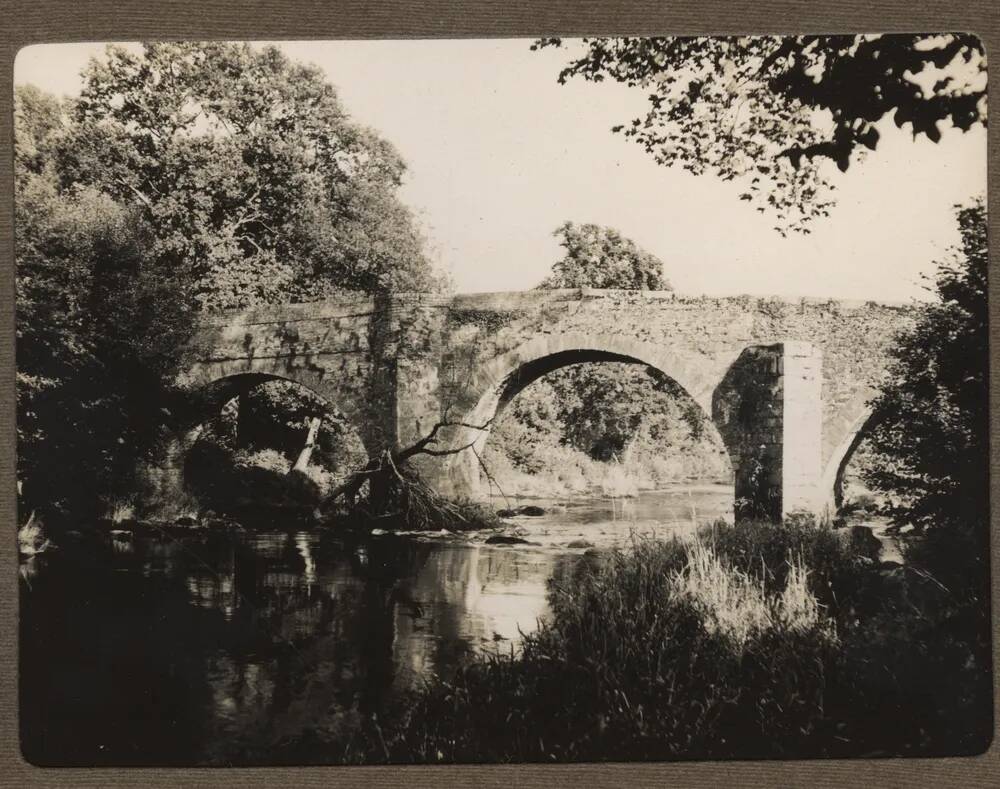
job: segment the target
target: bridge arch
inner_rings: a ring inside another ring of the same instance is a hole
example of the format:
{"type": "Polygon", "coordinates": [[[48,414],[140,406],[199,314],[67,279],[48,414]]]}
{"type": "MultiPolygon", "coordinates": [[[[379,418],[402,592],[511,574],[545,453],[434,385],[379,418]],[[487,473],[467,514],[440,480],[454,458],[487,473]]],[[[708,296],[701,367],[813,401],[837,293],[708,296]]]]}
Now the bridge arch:
{"type": "Polygon", "coordinates": [[[371,454],[370,433],[363,429],[364,425],[358,410],[351,401],[347,400],[347,408],[343,407],[306,376],[294,375],[283,375],[270,371],[233,370],[223,363],[201,363],[190,368],[180,380],[186,388],[200,395],[182,419],[165,438],[156,458],[142,469],[148,498],[159,516],[170,516],[199,510],[195,495],[188,489],[186,468],[189,453],[201,437],[209,418],[220,411],[226,402],[260,384],[272,381],[288,381],[308,391],[323,403],[327,410],[344,418],[355,435],[359,437],[366,453],[371,454]]]}
{"type": "Polygon", "coordinates": [[[249,359],[236,366],[229,359],[203,362],[191,366],[180,379],[181,383],[190,389],[203,393],[207,400],[203,407],[221,406],[233,397],[258,385],[270,381],[288,381],[304,388],[321,400],[331,412],[340,414],[360,437],[369,454],[378,452],[370,432],[366,427],[368,421],[363,410],[354,397],[346,396],[330,383],[322,368],[312,369],[306,365],[290,366],[285,362],[274,364],[275,360],[267,359],[258,360],[249,359]]]}
{"type": "Polygon", "coordinates": [[[854,453],[860,444],[869,434],[877,422],[877,417],[870,406],[866,403],[860,414],[856,416],[838,445],[834,449],[825,467],[821,480],[822,489],[828,497],[827,507],[830,514],[836,514],[843,504],[844,495],[843,488],[845,471],[854,453]]]}
{"type": "Polygon", "coordinates": [[[650,367],[671,380],[698,405],[706,423],[718,432],[711,415],[711,402],[716,383],[733,359],[727,357],[708,362],[704,355],[685,354],[621,336],[592,333],[564,333],[537,337],[490,361],[474,372],[467,390],[471,393],[471,406],[459,410],[462,426],[454,431],[450,444],[454,447],[471,447],[471,451],[463,451],[449,457],[443,486],[449,495],[459,498],[482,499],[479,458],[490,436],[492,423],[515,396],[544,375],[569,365],[598,362],[622,362],[650,367]]]}

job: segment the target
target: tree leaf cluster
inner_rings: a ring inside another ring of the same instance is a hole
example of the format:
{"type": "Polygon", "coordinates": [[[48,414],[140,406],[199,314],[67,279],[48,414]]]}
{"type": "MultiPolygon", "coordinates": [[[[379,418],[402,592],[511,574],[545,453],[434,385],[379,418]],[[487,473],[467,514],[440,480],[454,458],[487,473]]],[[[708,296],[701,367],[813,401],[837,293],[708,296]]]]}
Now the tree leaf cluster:
{"type": "Polygon", "coordinates": [[[18,475],[25,505],[67,506],[80,500],[92,501],[99,490],[109,495],[130,485],[135,455],[154,444],[168,382],[183,360],[183,347],[194,326],[194,309],[185,295],[185,283],[148,258],[149,228],[131,208],[88,186],[61,189],[48,157],[53,136],[59,134],[62,109],[60,103],[28,87],[15,96],[15,128],[17,137],[15,221],[18,439],[18,475]]]}
{"type": "MultiPolygon", "coordinates": [[[[60,100],[31,86],[18,87],[15,103],[18,473],[24,507],[56,505],[84,515],[104,499],[135,493],[135,462],[151,453],[186,402],[173,383],[184,362],[184,346],[204,312],[315,299],[346,291],[374,294],[402,290],[434,290],[443,284],[428,261],[417,224],[398,196],[406,166],[396,149],[376,132],[353,121],[319,68],[293,63],[274,47],[257,48],[243,43],[147,43],[139,49],[112,46],[85,68],[80,97],[60,100]]],[[[278,421],[298,419],[305,395],[275,403],[278,421]]]]}
{"type": "Polygon", "coordinates": [[[578,224],[566,221],[556,229],[553,235],[560,239],[560,245],[564,250],[563,257],[552,265],[552,274],[538,287],[547,288],[578,288],[582,287],[639,290],[673,290],[663,273],[663,262],[621,234],[617,229],[590,223],[578,224]]]}
{"type": "MultiPolygon", "coordinates": [[[[867,151],[875,151],[881,138],[877,124],[885,117],[936,143],[947,125],[963,130],[986,123],[986,60],[982,42],[972,34],[952,33],[941,35],[924,34],[679,37],[602,37],[582,39],[585,52],[561,69],[559,83],[577,77],[593,82],[612,80],[644,92],[649,103],[646,115],[615,126],[613,130],[640,144],[661,166],[679,166],[696,175],[710,173],[738,185],[740,198],[775,220],[778,232],[809,232],[809,221],[828,214],[833,204],[831,171],[823,163],[833,163],[842,172],[867,151]]],[[[533,49],[564,46],[560,38],[543,38],[533,43],[533,49]]]]}
{"type": "Polygon", "coordinates": [[[319,298],[337,291],[433,290],[440,284],[423,252],[423,240],[413,219],[396,195],[405,171],[404,161],[388,141],[351,119],[319,68],[292,62],[274,47],[258,49],[246,44],[185,42],[144,44],[141,53],[110,46],[104,59],[92,61],[84,73],[84,88],[70,109],[71,122],[54,150],[61,186],[88,185],[135,209],[151,229],[156,244],[148,252],[182,269],[202,309],[223,309],[319,298]]]}
{"type": "Polygon", "coordinates": [[[874,402],[868,441],[878,460],[863,471],[867,483],[891,496],[890,513],[899,525],[913,525],[924,536],[916,545],[923,558],[957,589],[973,586],[979,596],[986,595],[989,527],[989,443],[988,258],[985,208],[981,202],[956,209],[962,242],[950,259],[940,264],[932,283],[937,299],[926,308],[913,328],[898,339],[880,393],[874,402]]]}

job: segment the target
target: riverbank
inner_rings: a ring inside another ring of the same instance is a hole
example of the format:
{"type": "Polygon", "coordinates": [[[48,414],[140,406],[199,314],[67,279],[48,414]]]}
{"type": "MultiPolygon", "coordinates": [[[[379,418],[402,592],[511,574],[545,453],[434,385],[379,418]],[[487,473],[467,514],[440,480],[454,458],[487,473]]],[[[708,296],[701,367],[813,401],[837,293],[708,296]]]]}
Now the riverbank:
{"type": "MultiPolygon", "coordinates": [[[[553,603],[552,590],[579,597],[593,628],[606,629],[610,644],[627,634],[602,620],[616,606],[629,613],[645,598],[619,588],[620,577],[600,574],[582,581],[577,573],[631,560],[633,547],[690,544],[698,524],[654,522],[651,513],[690,512],[689,495],[658,493],[630,501],[631,515],[622,518],[621,502],[587,502],[512,519],[495,529],[472,532],[402,532],[323,528],[277,514],[272,521],[220,529],[197,527],[92,529],[89,536],[65,538],[52,550],[22,561],[22,662],[27,689],[41,702],[28,710],[25,727],[29,757],[46,764],[57,754],[74,764],[127,763],[133,753],[171,763],[206,764],[385,762],[371,716],[376,714],[394,761],[438,760],[437,750],[456,760],[491,757],[483,728],[452,736],[448,727],[487,726],[461,705],[512,705],[514,732],[559,725],[496,678],[509,677],[527,692],[543,681],[597,682],[573,661],[558,664],[554,678],[523,658],[535,633],[547,645],[547,628],[568,600],[553,603]],[[411,707],[437,716],[447,694],[458,707],[425,732],[396,715],[411,707]],[[157,720],[188,721],[196,735],[187,743],[165,735],[157,720]],[[67,676],[89,692],[68,699],[57,691],[67,676]],[[420,750],[420,739],[453,738],[462,746],[420,750]],[[599,587],[616,596],[599,605],[591,599],[599,587]],[[499,653],[506,657],[496,668],[482,667],[499,653]],[[420,696],[429,683],[437,696],[420,696]]],[[[944,693],[962,692],[953,705],[973,697],[954,681],[962,644],[937,625],[947,610],[932,607],[941,596],[929,585],[911,586],[909,570],[880,566],[871,553],[874,543],[851,529],[811,530],[826,552],[804,551],[807,584],[822,583],[830,565],[855,572],[832,586],[844,622],[860,621],[864,632],[841,644],[863,667],[884,666],[891,694],[908,690],[937,649],[945,651],[934,667],[944,693]],[[921,624],[910,603],[933,615],[921,624]],[[836,557],[854,557],[843,567],[836,557]]],[[[702,529],[702,536],[726,543],[717,555],[753,570],[760,562],[780,573],[790,546],[782,527],[745,530],[722,524],[702,529]]],[[[668,559],[636,564],[632,577],[647,577],[646,590],[656,591],[657,568],[678,570],[672,547],[668,559]]],[[[584,722],[599,731],[600,714],[608,714],[612,733],[629,734],[614,723],[613,696],[603,695],[584,722]]],[[[689,630],[671,631],[672,644],[699,646],[689,630]]],[[[495,753],[499,759],[522,753],[502,737],[495,753]]],[[[721,511],[732,505],[722,491],[706,490],[721,511]]],[[[782,669],[793,679],[804,667],[786,660],[782,669]]],[[[832,616],[832,602],[818,596],[820,614],[832,616]]],[[[838,638],[860,627],[837,622],[838,638]]],[[[771,596],[783,593],[782,581],[768,581],[771,596]]],[[[539,703],[566,701],[540,691],[539,703]]],[[[568,759],[579,753],[566,746],[556,756],[568,759]]],[[[631,703],[643,698],[621,685],[631,703]]],[[[543,659],[564,661],[558,649],[543,659]]],[[[708,497],[697,508],[709,515],[708,497]]]]}
{"type": "Polygon", "coordinates": [[[652,492],[691,485],[700,486],[708,478],[714,484],[732,484],[716,467],[702,468],[691,462],[686,465],[675,462],[669,463],[661,457],[646,457],[629,460],[625,463],[597,461],[580,452],[564,447],[549,450],[550,458],[538,469],[528,472],[513,465],[507,457],[498,450],[491,450],[488,444],[488,454],[484,461],[490,470],[489,478],[483,480],[483,484],[494,497],[511,499],[562,498],[634,497],[642,492],[652,492]],[[681,474],[686,470],[690,476],[681,474]]]}
{"type": "Polygon", "coordinates": [[[879,562],[879,545],[854,529],[843,535],[806,523],[718,525],[692,542],[640,540],[627,547],[577,564],[570,575],[549,584],[550,617],[524,638],[520,651],[488,653],[403,699],[350,740],[330,744],[347,762],[515,762],[663,760],[678,759],[880,756],[982,753],[991,739],[990,658],[977,644],[983,624],[922,569],[887,568],[879,562]]]}
{"type": "MultiPolygon", "coordinates": [[[[423,528],[410,528],[402,519],[357,517],[346,514],[318,519],[312,509],[304,507],[253,507],[223,515],[209,510],[167,521],[137,520],[126,507],[118,511],[119,517],[79,523],[65,519],[49,530],[38,517],[23,531],[23,557],[47,550],[56,550],[68,539],[75,542],[88,537],[123,541],[160,534],[174,538],[211,533],[234,534],[272,530],[276,522],[295,530],[331,532],[358,539],[396,537],[418,541],[519,546],[524,550],[567,551],[605,550],[625,546],[637,537],[659,539],[692,538],[700,526],[732,519],[732,491],[729,485],[674,485],[628,497],[577,496],[568,499],[547,497],[494,499],[490,504],[471,508],[466,522],[433,524],[423,528]]],[[[887,519],[856,512],[844,520],[840,533],[846,534],[853,526],[868,529],[882,549],[882,562],[903,563],[899,536],[888,529],[887,519]]]]}

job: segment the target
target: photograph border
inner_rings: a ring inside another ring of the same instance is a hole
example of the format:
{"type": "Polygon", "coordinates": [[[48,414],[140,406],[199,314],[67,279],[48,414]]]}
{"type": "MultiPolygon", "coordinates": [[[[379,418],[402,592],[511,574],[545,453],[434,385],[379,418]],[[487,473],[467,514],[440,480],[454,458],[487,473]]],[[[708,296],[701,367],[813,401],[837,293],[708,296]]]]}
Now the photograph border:
{"type": "MultiPolygon", "coordinates": [[[[989,58],[1000,51],[1000,15],[993,0],[951,0],[946,3],[892,0],[815,0],[809,3],[781,0],[742,2],[682,0],[553,0],[493,2],[320,0],[161,0],[155,5],[142,0],[81,0],[73,4],[52,0],[6,0],[0,54],[0,137],[7,148],[0,157],[0,426],[0,520],[10,531],[0,545],[0,633],[0,724],[0,786],[180,786],[336,785],[355,786],[507,786],[514,781],[524,789],[579,784],[590,786],[659,786],[667,782],[696,786],[843,786],[879,782],[895,786],[992,786],[1000,772],[995,713],[993,742],[985,754],[974,757],[785,761],[598,764],[236,768],[38,768],[21,757],[17,715],[18,594],[15,480],[15,415],[12,92],[14,60],[19,49],[32,44],[148,40],[310,40],[420,38],[475,38],[604,35],[698,35],[964,31],[981,36],[989,58]]],[[[990,277],[991,403],[1000,395],[1000,276],[990,277]]],[[[988,128],[988,205],[1000,205],[997,124],[988,128]]],[[[991,506],[992,611],[1000,613],[1000,541],[996,506],[991,506]]],[[[997,502],[1000,491],[1000,452],[991,445],[991,503],[997,502]]],[[[993,615],[994,711],[998,701],[998,616],[993,615]]],[[[988,219],[989,238],[997,239],[1000,222],[995,212],[988,219]]],[[[998,78],[989,79],[989,100],[996,105],[998,78]]],[[[1000,255],[994,243],[988,253],[994,271],[1000,255]]],[[[1000,424],[996,411],[990,414],[991,435],[1000,424]]]]}

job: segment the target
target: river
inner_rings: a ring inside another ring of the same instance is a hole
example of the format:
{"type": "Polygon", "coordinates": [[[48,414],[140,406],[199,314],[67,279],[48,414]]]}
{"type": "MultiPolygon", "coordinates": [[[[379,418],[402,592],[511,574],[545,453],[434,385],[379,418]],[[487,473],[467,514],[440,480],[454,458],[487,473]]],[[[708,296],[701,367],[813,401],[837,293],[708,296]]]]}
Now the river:
{"type": "Polygon", "coordinates": [[[321,743],[354,726],[397,694],[435,676],[443,676],[483,648],[509,650],[545,616],[548,579],[565,576],[584,551],[622,545],[637,534],[668,537],[732,512],[732,488],[719,486],[644,493],[635,499],[575,503],[542,502],[546,516],[516,518],[513,530],[528,544],[489,545],[484,534],[456,536],[420,534],[354,537],[277,522],[246,532],[170,532],[143,530],[61,545],[21,566],[21,722],[23,750],[29,761],[50,765],[165,765],[270,763],[275,752],[292,753],[294,762],[320,764],[336,758],[321,743]]]}

